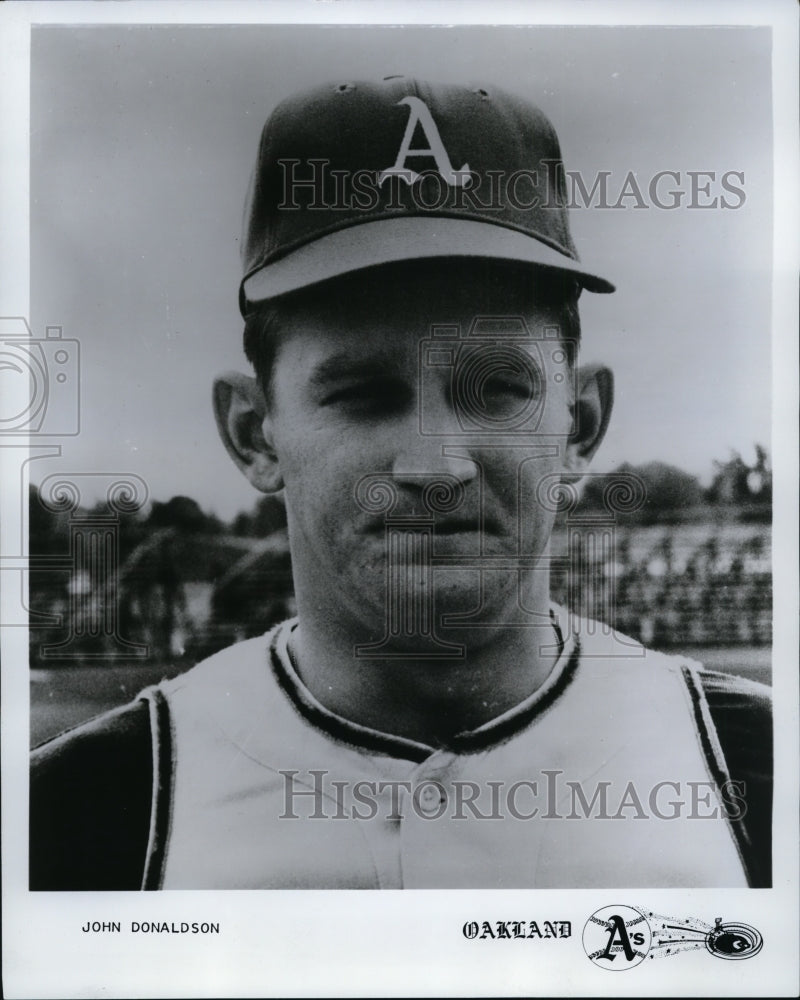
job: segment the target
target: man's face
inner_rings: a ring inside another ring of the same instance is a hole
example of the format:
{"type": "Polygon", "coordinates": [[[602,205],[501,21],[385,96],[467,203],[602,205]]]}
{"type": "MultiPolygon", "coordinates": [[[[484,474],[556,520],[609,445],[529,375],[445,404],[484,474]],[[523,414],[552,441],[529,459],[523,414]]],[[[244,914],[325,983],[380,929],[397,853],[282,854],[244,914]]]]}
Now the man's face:
{"type": "MultiPolygon", "coordinates": [[[[563,468],[565,448],[572,424],[572,385],[554,306],[536,305],[536,295],[515,276],[487,269],[431,263],[414,271],[379,269],[342,284],[331,283],[324,294],[292,307],[288,329],[283,329],[273,371],[271,403],[264,431],[272,440],[284,484],[298,603],[351,623],[367,642],[381,639],[386,629],[386,582],[387,576],[386,509],[370,508],[367,476],[387,479],[398,495],[389,517],[421,516],[433,524],[432,558],[455,560],[455,567],[437,563],[433,575],[434,614],[469,614],[482,606],[481,619],[500,626],[518,611],[518,575],[514,558],[546,555],[555,513],[537,499],[537,488],[544,476],[556,477],[563,468]],[[439,476],[462,497],[455,509],[433,512],[425,488],[439,476]],[[508,557],[502,569],[491,569],[491,557],[508,557]]],[[[525,576],[531,586],[546,597],[549,581],[546,563],[525,576]]],[[[420,590],[432,585],[418,572],[411,582],[402,574],[404,587],[420,590]]],[[[398,549],[391,555],[395,569],[411,556],[398,549]]],[[[473,629],[469,641],[481,641],[473,629]]]]}

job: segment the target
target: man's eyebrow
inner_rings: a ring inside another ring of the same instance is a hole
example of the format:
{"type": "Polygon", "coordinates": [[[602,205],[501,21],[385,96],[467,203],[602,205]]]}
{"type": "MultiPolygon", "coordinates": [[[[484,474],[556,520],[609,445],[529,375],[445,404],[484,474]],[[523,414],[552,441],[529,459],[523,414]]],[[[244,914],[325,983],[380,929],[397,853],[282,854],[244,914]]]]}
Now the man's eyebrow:
{"type": "Polygon", "coordinates": [[[397,373],[397,365],[390,358],[383,356],[376,356],[365,358],[355,357],[345,352],[341,352],[327,357],[312,369],[309,378],[310,387],[320,387],[335,381],[347,378],[359,378],[380,376],[385,377],[397,373]]]}

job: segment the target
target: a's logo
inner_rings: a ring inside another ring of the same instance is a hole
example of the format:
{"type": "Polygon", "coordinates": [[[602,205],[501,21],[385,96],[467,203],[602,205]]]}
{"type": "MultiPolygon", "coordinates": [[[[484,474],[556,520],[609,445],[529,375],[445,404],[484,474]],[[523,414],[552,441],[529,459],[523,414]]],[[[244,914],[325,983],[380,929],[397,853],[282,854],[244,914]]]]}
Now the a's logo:
{"type": "Polygon", "coordinates": [[[674,956],[681,953],[705,948],[714,957],[732,960],[742,960],[758,954],[763,946],[763,938],[755,928],[740,922],[723,922],[722,918],[716,918],[714,926],[695,918],[676,918],[660,915],[640,907],[617,905],[603,907],[590,916],[583,930],[583,944],[587,955],[594,964],[613,971],[622,971],[633,968],[645,960],[674,956]]]}
{"type": "Polygon", "coordinates": [[[389,177],[398,176],[410,185],[417,181],[421,175],[405,166],[407,159],[425,157],[434,159],[438,171],[448,185],[465,186],[471,175],[470,168],[466,162],[458,171],[453,167],[438,130],[429,109],[421,99],[409,95],[397,103],[410,106],[410,113],[405,132],[394,166],[381,172],[378,182],[379,186],[389,177]],[[428,147],[411,147],[417,124],[420,125],[428,143],[428,147]]]}
{"type": "Polygon", "coordinates": [[[587,955],[596,965],[616,971],[633,968],[646,958],[651,945],[652,935],[650,927],[644,915],[632,906],[606,906],[592,914],[584,927],[583,944],[587,955]]]}

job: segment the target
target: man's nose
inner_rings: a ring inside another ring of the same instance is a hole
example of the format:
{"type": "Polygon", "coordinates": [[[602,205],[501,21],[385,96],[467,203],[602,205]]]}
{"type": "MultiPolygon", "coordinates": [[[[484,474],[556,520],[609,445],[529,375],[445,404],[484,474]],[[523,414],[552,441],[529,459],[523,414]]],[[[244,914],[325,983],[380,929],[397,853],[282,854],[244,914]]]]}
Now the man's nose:
{"type": "Polygon", "coordinates": [[[479,471],[477,464],[465,455],[445,454],[459,449],[452,447],[460,444],[458,433],[446,437],[421,434],[418,425],[410,431],[396,447],[392,467],[393,475],[407,484],[425,486],[437,475],[452,476],[465,485],[478,477],[479,471]]]}

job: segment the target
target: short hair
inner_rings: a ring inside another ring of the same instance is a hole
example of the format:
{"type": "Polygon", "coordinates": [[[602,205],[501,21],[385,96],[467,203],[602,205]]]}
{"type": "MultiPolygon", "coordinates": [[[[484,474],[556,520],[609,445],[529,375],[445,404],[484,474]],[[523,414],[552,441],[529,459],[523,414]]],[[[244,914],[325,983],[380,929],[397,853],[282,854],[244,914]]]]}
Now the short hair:
{"type": "MultiPolygon", "coordinates": [[[[332,286],[337,285],[340,294],[349,298],[348,283],[356,281],[360,272],[327,281],[259,303],[253,303],[245,316],[243,339],[244,353],[253,367],[268,404],[272,403],[272,377],[282,329],[288,324],[292,310],[301,302],[306,303],[330,295],[332,286]]],[[[520,282],[520,288],[530,294],[530,305],[551,307],[556,316],[568,363],[572,369],[576,364],[581,331],[578,301],[582,289],[578,280],[568,273],[549,268],[532,269],[528,266],[487,261],[496,282],[498,275],[512,276],[520,282]],[[531,282],[532,270],[535,278],[531,282]]],[[[417,266],[419,261],[412,261],[404,266],[417,266]]]]}

